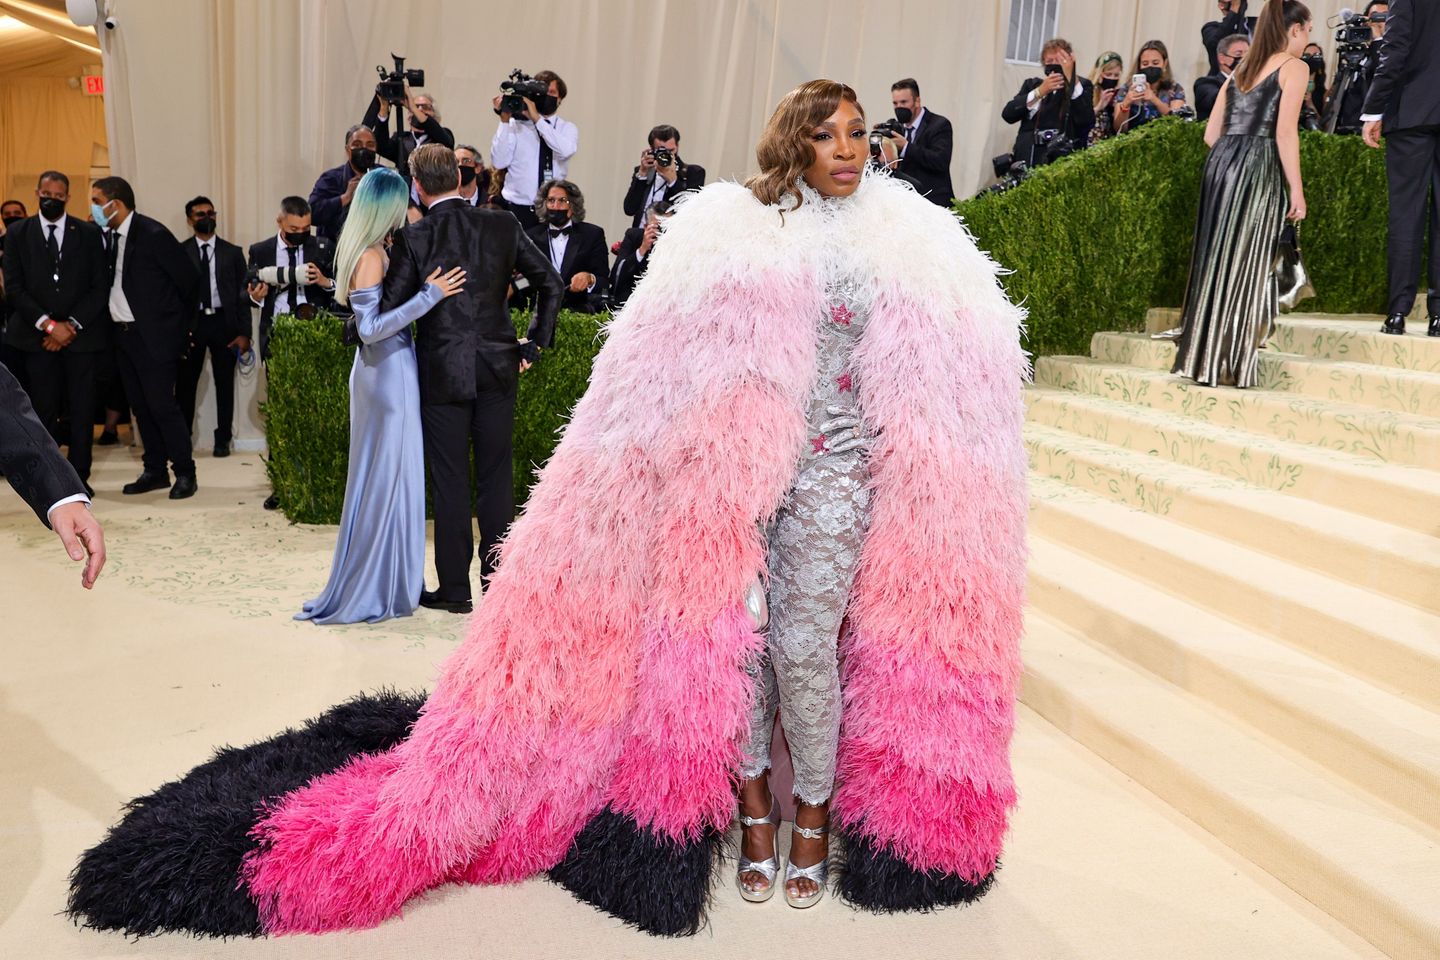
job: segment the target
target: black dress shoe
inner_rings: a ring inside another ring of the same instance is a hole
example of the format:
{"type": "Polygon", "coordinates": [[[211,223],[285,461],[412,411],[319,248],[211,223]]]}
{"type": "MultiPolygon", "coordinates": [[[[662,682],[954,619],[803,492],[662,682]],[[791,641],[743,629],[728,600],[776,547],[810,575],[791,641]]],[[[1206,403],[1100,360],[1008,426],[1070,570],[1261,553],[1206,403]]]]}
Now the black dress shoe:
{"type": "Polygon", "coordinates": [[[1405,315],[1397,313],[1387,316],[1382,326],[1381,332],[1385,334],[1402,335],[1405,333],[1405,315]]]}
{"type": "Polygon", "coordinates": [[[121,492],[126,495],[140,494],[156,490],[169,488],[171,484],[167,473],[156,473],[144,472],[134,482],[124,485],[121,492]]]}
{"type": "Polygon", "coordinates": [[[439,598],[434,591],[422,591],[419,602],[422,607],[440,610],[457,614],[466,614],[471,613],[473,608],[472,601],[468,599],[462,600],[447,600],[439,598]]]}
{"type": "Polygon", "coordinates": [[[1430,315],[1428,325],[1427,336],[1434,337],[1440,337],[1440,315],[1430,315]]]}
{"type": "Polygon", "coordinates": [[[114,431],[102,431],[95,443],[100,446],[105,446],[116,445],[118,442],[118,434],[114,431]]]}
{"type": "Polygon", "coordinates": [[[198,489],[196,478],[192,475],[177,475],[174,484],[169,493],[169,499],[176,500],[188,498],[194,495],[198,489]]]}
{"type": "Polygon", "coordinates": [[[231,451],[230,446],[228,441],[223,442],[217,441],[214,448],[213,455],[216,458],[222,458],[230,456],[231,451]]]}
{"type": "Polygon", "coordinates": [[[277,495],[272,493],[263,503],[263,508],[266,510],[279,510],[280,502],[277,495]]]}

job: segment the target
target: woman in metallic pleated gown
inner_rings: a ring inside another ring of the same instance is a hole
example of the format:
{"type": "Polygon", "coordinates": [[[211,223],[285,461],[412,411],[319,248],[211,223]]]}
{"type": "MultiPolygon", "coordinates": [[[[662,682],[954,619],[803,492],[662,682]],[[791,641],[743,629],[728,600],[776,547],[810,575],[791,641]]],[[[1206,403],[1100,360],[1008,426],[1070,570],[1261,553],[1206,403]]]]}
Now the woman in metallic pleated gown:
{"type": "Polygon", "coordinates": [[[1278,309],[1274,271],[1278,240],[1286,219],[1303,220],[1306,210],[1299,160],[1298,118],[1309,80],[1309,69],[1299,58],[1310,38],[1311,12],[1298,0],[1268,0],[1258,20],[1250,52],[1220,92],[1204,136],[1211,147],[1204,170],[1190,270],[1182,316],[1176,360],[1171,370],[1204,385],[1254,386],[1257,376],[1258,350],[1268,338],[1278,309]]]}
{"type": "Polygon", "coordinates": [[[443,299],[462,290],[465,272],[456,267],[443,275],[438,267],[420,293],[389,312],[379,309],[386,262],[384,239],[405,223],[408,189],[402,177],[390,169],[379,168],[369,171],[356,188],[336,254],[337,300],[351,307],[360,339],[350,377],[350,445],[345,497],[329,582],[319,596],[305,604],[295,618],[320,624],[380,621],[413,613],[423,586],[425,531],[424,465],[421,437],[418,371],[410,326],[443,299]]]}

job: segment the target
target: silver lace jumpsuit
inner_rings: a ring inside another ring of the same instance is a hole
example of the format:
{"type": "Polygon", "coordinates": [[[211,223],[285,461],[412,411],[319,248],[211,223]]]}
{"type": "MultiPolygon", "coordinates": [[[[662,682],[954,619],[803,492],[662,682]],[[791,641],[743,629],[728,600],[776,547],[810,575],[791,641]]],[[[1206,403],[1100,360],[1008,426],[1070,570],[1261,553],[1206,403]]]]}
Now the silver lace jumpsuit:
{"type": "MultiPolygon", "coordinates": [[[[758,685],[747,752],[740,774],[747,779],[757,777],[770,766],[770,747],[777,704],[793,761],[796,795],[809,805],[826,802],[833,791],[842,706],[836,643],[858,563],[868,515],[867,443],[858,427],[832,428],[828,437],[823,428],[838,421],[858,421],[857,381],[851,370],[851,357],[868,318],[868,305],[860,301],[861,283],[846,266],[837,266],[826,280],[827,309],[818,346],[818,369],[808,406],[809,444],[794,483],[768,532],[769,623],[765,655],[751,669],[758,685]]],[[[844,264],[844,252],[839,250],[825,262],[844,264]]],[[[840,243],[841,229],[826,232],[840,243]]]]}

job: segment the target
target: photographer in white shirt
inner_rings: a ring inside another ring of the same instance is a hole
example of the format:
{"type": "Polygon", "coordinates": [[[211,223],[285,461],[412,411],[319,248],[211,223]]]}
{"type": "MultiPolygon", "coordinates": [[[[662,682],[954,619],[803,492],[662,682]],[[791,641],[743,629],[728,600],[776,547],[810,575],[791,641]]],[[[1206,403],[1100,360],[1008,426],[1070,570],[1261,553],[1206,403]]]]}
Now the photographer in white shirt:
{"type": "Polygon", "coordinates": [[[539,222],[534,210],[541,185],[550,180],[567,179],[569,159],[578,151],[579,132],[575,124],[558,116],[557,112],[567,93],[566,83],[553,71],[545,70],[534,75],[535,80],[548,84],[548,94],[537,101],[524,97],[525,113],[515,114],[501,110],[503,96],[495,96],[493,105],[501,120],[491,144],[491,162],[494,169],[506,171],[500,202],[526,227],[536,226],[539,222]]]}

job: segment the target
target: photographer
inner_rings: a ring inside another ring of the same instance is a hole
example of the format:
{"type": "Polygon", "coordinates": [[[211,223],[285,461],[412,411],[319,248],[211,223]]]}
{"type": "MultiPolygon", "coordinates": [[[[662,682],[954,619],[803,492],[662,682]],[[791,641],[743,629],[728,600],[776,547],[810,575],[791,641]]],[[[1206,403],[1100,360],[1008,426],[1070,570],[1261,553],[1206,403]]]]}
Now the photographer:
{"type": "Polygon", "coordinates": [[[646,138],[649,145],[642,153],[639,164],[633,172],[623,204],[624,213],[632,217],[632,229],[640,227],[650,208],[660,201],[672,201],[679,193],[704,187],[706,173],[703,167],[686,164],[679,155],[680,134],[675,127],[668,125],[656,125],[646,138]]]}
{"type": "Polygon", "coordinates": [[[1055,38],[1043,44],[1041,56],[1045,77],[1026,79],[1016,96],[1002,109],[1002,118],[1008,123],[1019,123],[1020,127],[1012,152],[1014,159],[1024,161],[1032,168],[1045,164],[1072,150],[1085,146],[1095,121],[1093,87],[1089,80],[1076,77],[1075,60],[1072,47],[1065,39],[1055,38]],[[1040,132],[1055,131],[1047,143],[1040,132]],[[1063,142],[1057,149],[1056,140],[1063,142]]]}
{"type": "Polygon", "coordinates": [[[373,131],[361,124],[350,127],[345,136],[347,162],[322,173],[313,186],[308,205],[307,217],[312,210],[316,228],[320,236],[333,240],[338,237],[355,190],[361,177],[375,165],[377,157],[377,140],[373,131]]]}
{"type": "Polygon", "coordinates": [[[565,180],[570,159],[578,150],[579,133],[576,125],[556,115],[568,92],[565,82],[553,71],[545,70],[535,74],[532,83],[545,85],[546,93],[516,97],[504,94],[494,97],[493,106],[500,119],[491,147],[491,161],[494,169],[507,171],[500,201],[526,228],[538,225],[537,206],[544,207],[540,187],[549,180],[565,180]]]}
{"type": "Polygon", "coordinates": [[[453,149],[455,144],[454,133],[442,126],[434,98],[430,94],[411,92],[407,81],[402,87],[405,97],[403,105],[408,116],[408,129],[396,136],[390,130],[389,117],[392,104],[385,96],[388,81],[382,80],[361,123],[374,132],[378,155],[393,162],[397,171],[409,181],[409,157],[416,147],[425,143],[437,142],[453,149]]]}
{"type": "Polygon", "coordinates": [[[1218,5],[1221,19],[1203,24],[1201,31],[1203,44],[1207,52],[1210,75],[1215,75],[1221,71],[1219,60],[1219,52],[1222,41],[1236,34],[1245,36],[1248,42],[1253,36],[1257,17],[1245,15],[1249,0],[1219,0],[1218,5]]]}
{"type": "Polygon", "coordinates": [[[1339,101],[1330,105],[1335,114],[1333,132],[1341,134],[1357,134],[1361,132],[1363,107],[1377,69],[1383,45],[1390,5],[1382,0],[1370,0],[1361,16],[1353,19],[1341,26],[1339,33],[1349,35],[1337,43],[1339,58],[1335,77],[1337,85],[1332,94],[1339,93],[1339,101]],[[1341,89],[1342,78],[1346,81],[1341,89]]]}
{"type": "Polygon", "coordinates": [[[1319,44],[1313,43],[1307,45],[1301,58],[1309,67],[1311,75],[1306,97],[1308,112],[1312,112],[1316,117],[1324,115],[1326,103],[1327,78],[1324,52],[1319,44]]]}
{"type": "Polygon", "coordinates": [[[1428,336],[1440,338],[1440,172],[1440,9],[1433,0],[1394,0],[1394,20],[1390,21],[1363,113],[1363,142],[1378,149],[1382,132],[1386,142],[1385,158],[1389,193],[1388,271],[1389,301],[1382,332],[1397,335],[1405,333],[1405,319],[1413,307],[1421,269],[1427,220],[1430,234],[1428,266],[1428,336]]]}
{"type": "Polygon", "coordinates": [[[1196,116],[1197,120],[1207,120],[1212,112],[1221,89],[1234,72],[1249,49],[1250,43],[1249,37],[1244,34],[1235,34],[1223,39],[1217,47],[1219,67],[1217,72],[1197,79],[1194,85],[1196,116]]]}
{"type": "Polygon", "coordinates": [[[633,227],[627,230],[621,242],[610,280],[612,310],[619,310],[628,300],[640,278],[644,275],[649,263],[649,256],[659,236],[661,222],[674,214],[671,202],[661,199],[646,210],[644,227],[633,227]]]}
{"type": "Polygon", "coordinates": [[[330,305],[335,282],[326,275],[331,268],[331,250],[328,242],[310,233],[312,219],[310,205],[301,197],[291,196],[283,199],[277,220],[277,237],[252,244],[249,251],[247,286],[250,299],[261,311],[259,327],[260,357],[264,360],[269,358],[269,337],[275,315],[292,314],[305,318],[313,316],[316,310],[330,305]]]}
{"type": "Polygon", "coordinates": [[[1167,48],[1163,42],[1153,39],[1142,46],[1137,56],[1131,82],[1122,84],[1117,90],[1114,116],[1116,132],[1125,132],[1184,107],[1187,98],[1183,86],[1175,82],[1171,74],[1167,48]],[[1133,82],[1138,76],[1140,83],[1133,82]]]}
{"type": "Polygon", "coordinates": [[[905,174],[923,196],[939,205],[948,207],[953,201],[954,193],[950,171],[953,149],[953,128],[949,119],[930,111],[922,105],[917,81],[911,77],[892,83],[892,105],[896,120],[904,129],[893,139],[899,152],[899,162],[895,169],[905,174]]]}
{"type": "MultiPolygon", "coordinates": [[[[547,252],[551,263],[560,275],[565,287],[562,309],[592,314],[605,309],[608,296],[609,268],[608,244],[601,226],[584,222],[585,212],[584,196],[576,184],[565,180],[549,180],[543,186],[533,211],[537,224],[525,229],[526,236],[543,252],[547,252]],[[545,222],[538,222],[543,215],[545,222]]],[[[526,292],[516,295],[528,308],[532,293],[526,292]]]]}

